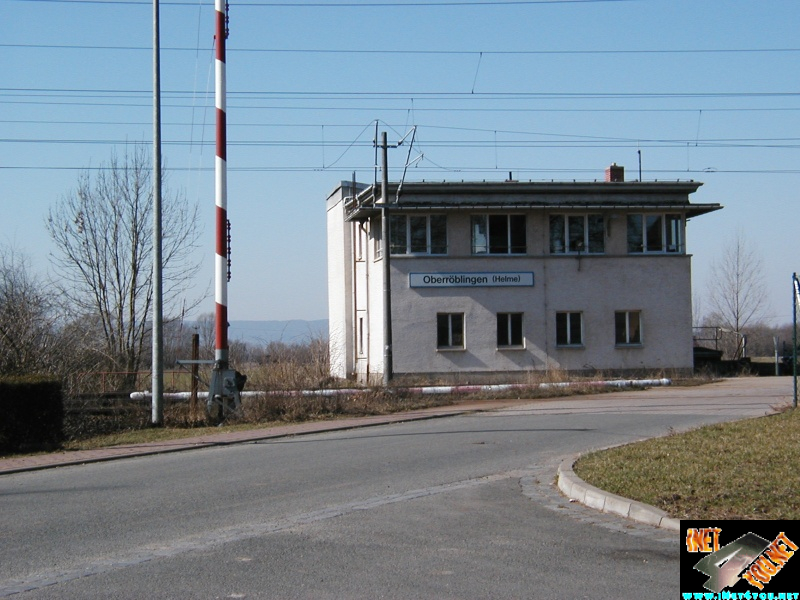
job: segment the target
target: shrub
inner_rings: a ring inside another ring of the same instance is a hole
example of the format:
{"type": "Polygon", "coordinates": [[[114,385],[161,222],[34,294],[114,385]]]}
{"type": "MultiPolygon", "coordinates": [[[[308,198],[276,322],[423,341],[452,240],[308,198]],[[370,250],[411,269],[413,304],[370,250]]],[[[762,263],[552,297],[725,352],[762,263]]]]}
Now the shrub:
{"type": "Polygon", "coordinates": [[[51,448],[60,444],[63,438],[63,428],[64,414],[62,390],[60,382],[36,377],[0,379],[0,410],[3,416],[0,420],[0,451],[14,451],[51,448]]]}

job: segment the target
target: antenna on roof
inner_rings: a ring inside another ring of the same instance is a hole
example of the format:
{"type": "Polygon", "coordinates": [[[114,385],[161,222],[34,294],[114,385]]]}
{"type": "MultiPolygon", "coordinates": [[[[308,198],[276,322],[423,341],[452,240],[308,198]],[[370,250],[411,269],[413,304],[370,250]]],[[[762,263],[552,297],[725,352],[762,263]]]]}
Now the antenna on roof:
{"type": "Polygon", "coordinates": [[[415,138],[416,126],[413,126],[411,130],[404,135],[397,144],[397,148],[403,143],[410,133],[411,137],[411,141],[408,147],[408,153],[401,179],[397,189],[395,202],[399,201],[401,191],[408,168],[410,165],[415,163],[421,159],[423,155],[419,156],[412,161],[409,161],[415,138]]]}
{"type": "Polygon", "coordinates": [[[375,148],[374,167],[373,197],[373,202],[376,195],[375,190],[377,189],[378,181],[378,150],[379,152],[378,136],[379,120],[375,119],[375,125],[374,148],[375,148]]]}
{"type": "Polygon", "coordinates": [[[637,149],[638,158],[639,176],[639,181],[642,182],[642,157],[641,150],[637,149]]]}

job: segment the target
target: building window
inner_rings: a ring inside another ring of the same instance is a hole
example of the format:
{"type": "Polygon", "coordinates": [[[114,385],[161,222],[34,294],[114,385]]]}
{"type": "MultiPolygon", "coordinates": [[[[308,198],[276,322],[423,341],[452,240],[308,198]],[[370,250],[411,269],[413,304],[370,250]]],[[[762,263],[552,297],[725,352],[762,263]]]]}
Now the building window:
{"type": "Polygon", "coordinates": [[[473,215],[471,219],[472,243],[472,254],[525,254],[527,250],[526,237],[526,220],[525,215],[473,215]]]}
{"type": "Polygon", "coordinates": [[[604,253],[604,243],[605,235],[603,215],[597,214],[587,215],[551,215],[549,220],[550,232],[550,254],[573,254],[577,253],[600,254],[604,253]]]}
{"type": "Polygon", "coordinates": [[[364,258],[363,253],[364,245],[363,241],[364,239],[365,231],[362,224],[355,224],[354,229],[355,234],[354,238],[356,260],[361,262],[364,258]]]}
{"type": "Polygon", "coordinates": [[[683,234],[683,220],[681,214],[630,214],[627,218],[627,240],[629,253],[684,253],[683,234]]]}
{"type": "Polygon", "coordinates": [[[389,219],[390,230],[391,250],[391,255],[416,254],[439,254],[443,255],[447,253],[447,231],[445,215],[426,215],[420,216],[398,215],[391,215],[389,219]]]}
{"type": "Polygon", "coordinates": [[[501,348],[519,348],[523,347],[523,313],[498,313],[497,318],[497,346],[501,348]]]}
{"type": "Polygon", "coordinates": [[[365,356],[365,328],[364,317],[359,317],[358,322],[358,330],[357,334],[358,338],[358,356],[365,356]]]}
{"type": "Polygon", "coordinates": [[[642,342],[641,327],[641,311],[619,311],[615,313],[615,341],[616,345],[640,345],[642,342]]]}
{"type": "Polygon", "coordinates": [[[370,224],[370,230],[373,240],[373,251],[374,259],[377,260],[382,258],[383,249],[382,236],[382,229],[380,220],[376,219],[373,219],[370,224]]]}
{"type": "Polygon", "coordinates": [[[462,349],[465,347],[464,342],[464,317],[463,313],[439,313],[437,316],[437,349],[462,349]]]}
{"type": "Polygon", "coordinates": [[[579,346],[583,345],[582,324],[582,312],[560,312],[556,314],[556,344],[559,346],[579,346]]]}

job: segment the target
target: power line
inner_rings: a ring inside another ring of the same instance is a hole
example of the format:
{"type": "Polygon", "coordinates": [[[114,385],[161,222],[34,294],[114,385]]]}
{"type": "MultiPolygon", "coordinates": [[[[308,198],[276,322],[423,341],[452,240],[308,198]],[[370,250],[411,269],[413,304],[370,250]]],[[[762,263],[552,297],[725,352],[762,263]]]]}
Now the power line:
{"type": "MultiPolygon", "coordinates": [[[[424,144],[429,148],[478,148],[529,149],[584,148],[683,148],[687,146],[694,148],[756,148],[795,149],[800,148],[800,138],[740,138],[699,140],[691,139],[647,139],[582,136],[559,134],[530,133],[525,135],[566,138],[571,139],[523,140],[510,139],[499,141],[495,139],[477,140],[451,139],[429,139],[424,144]]],[[[304,140],[282,139],[240,140],[228,138],[228,145],[233,147],[286,148],[350,148],[355,147],[372,148],[372,140],[357,141],[347,140],[304,140]]],[[[130,139],[70,138],[0,138],[0,143],[9,144],[84,145],[125,145],[141,143],[130,139]]],[[[214,146],[214,140],[196,141],[185,139],[162,140],[163,145],[176,146],[214,146]]]]}
{"type": "MultiPolygon", "coordinates": [[[[532,108],[472,108],[450,107],[430,107],[417,109],[421,112],[464,112],[533,113],[698,113],[699,108],[532,108]]],[[[380,107],[376,106],[340,107],[313,105],[307,106],[261,105],[259,106],[236,106],[237,110],[302,111],[330,111],[397,112],[408,113],[408,107],[380,107]]],[[[61,121],[26,119],[1,119],[1,123],[34,124],[81,124],[114,125],[150,125],[146,122],[124,121],[87,121],[65,120],[61,121]]],[[[96,103],[28,102],[17,102],[0,100],[0,104],[17,104],[30,105],[88,107],[145,107],[145,104],[96,103]]],[[[703,108],[703,113],[794,112],[800,111],[800,107],[740,107],[736,108],[703,108]]],[[[325,123],[270,123],[260,124],[251,122],[239,123],[231,120],[231,126],[274,127],[337,127],[360,126],[360,124],[353,125],[325,123]]],[[[181,104],[168,104],[168,108],[193,108],[195,105],[181,104]]],[[[190,125],[190,123],[171,122],[170,125],[190,125]]]]}
{"type": "MultiPolygon", "coordinates": [[[[527,165],[523,166],[486,167],[458,166],[444,167],[434,164],[435,168],[415,167],[414,172],[422,174],[431,173],[496,174],[501,177],[507,176],[508,171],[512,170],[515,174],[597,174],[597,168],[572,168],[568,169],[558,168],[531,168],[527,165]]],[[[693,175],[712,174],[751,175],[800,175],[800,169],[648,169],[645,173],[658,176],[658,181],[675,181],[674,174],[693,175]],[[673,176],[664,178],[660,177],[661,174],[673,176]]],[[[341,172],[350,174],[354,171],[365,170],[364,162],[354,165],[330,167],[310,166],[265,166],[251,167],[241,166],[229,169],[229,171],[258,173],[263,172],[278,173],[341,172]]],[[[100,171],[109,170],[113,167],[60,166],[50,165],[5,165],[0,165],[0,171],[100,171]]],[[[179,167],[169,166],[164,169],[170,172],[213,172],[214,167],[179,167]]],[[[543,180],[551,181],[550,177],[543,180]]],[[[430,162],[426,156],[425,161],[430,162]]]]}
{"type": "MultiPolygon", "coordinates": [[[[61,120],[43,119],[0,119],[0,123],[22,125],[84,125],[104,127],[109,126],[151,126],[151,121],[74,120],[66,119],[61,120]]],[[[232,120],[227,123],[228,127],[258,129],[274,128],[279,129],[318,129],[322,127],[332,129],[337,128],[346,129],[361,128],[363,123],[308,123],[274,122],[258,123],[251,120],[240,122],[232,120]]],[[[416,126],[429,130],[445,130],[471,132],[550,136],[567,135],[559,134],[490,128],[464,127],[435,125],[423,122],[416,122],[416,126]]],[[[685,112],[696,113],[698,109],[530,109],[530,112],[601,112],[622,112],[626,113],[637,112],[651,113],[656,112],[685,112]]],[[[800,111],[800,108],[771,109],[743,108],[741,109],[712,109],[708,112],[796,111],[800,111]]],[[[191,121],[163,121],[164,125],[170,127],[192,127],[191,121]]],[[[308,107],[308,110],[327,110],[322,107],[308,107]]],[[[386,109],[371,108],[363,110],[369,111],[386,110],[386,109]]],[[[272,109],[291,108],[293,107],[267,107],[272,109]]],[[[684,140],[693,144],[697,139],[684,140]]],[[[405,112],[405,108],[395,110],[405,112]]],[[[745,141],[753,141],[754,138],[749,138],[745,141]]],[[[575,135],[574,137],[592,137],[575,135]]],[[[786,140],[796,138],[780,138],[786,140]]],[[[763,141],[768,138],[758,138],[763,141]]]]}
{"type": "MultiPolygon", "coordinates": [[[[229,92],[229,96],[234,98],[258,100],[275,98],[300,100],[309,98],[335,100],[368,99],[378,100],[415,98],[429,100],[511,100],[550,99],[560,100],[567,99],[676,99],[738,98],[791,98],[800,97],[800,92],[792,91],[771,91],[755,92],[749,91],[727,92],[523,92],[453,92],[441,91],[437,92],[417,91],[350,91],[262,90],[240,91],[229,92]]],[[[0,89],[0,93],[12,97],[18,97],[22,94],[35,96],[56,97],[60,95],[71,98],[92,97],[126,97],[130,98],[143,97],[149,94],[149,90],[139,89],[65,88],[9,87],[0,89]]],[[[164,96],[174,98],[193,97],[195,92],[188,90],[164,90],[164,96]]]]}
{"type": "MultiPolygon", "coordinates": [[[[617,3],[626,2],[637,2],[642,0],[486,0],[468,1],[444,0],[443,1],[413,2],[256,2],[237,2],[237,8],[259,7],[276,8],[360,8],[364,7],[377,8],[408,8],[431,7],[467,7],[471,6],[482,7],[570,4],[617,3]]],[[[149,0],[9,0],[18,2],[35,4],[39,3],[125,5],[150,5],[149,0]]],[[[185,2],[162,0],[161,4],[167,6],[176,6],[196,8],[196,2],[185,2]]]]}
{"type": "MultiPolygon", "coordinates": [[[[231,48],[230,53],[320,54],[353,54],[386,55],[498,55],[520,56],[531,55],[605,55],[688,54],[796,53],[800,52],[800,48],[744,48],[638,49],[556,50],[551,49],[543,50],[428,50],[354,49],[309,48],[301,49],[272,48],[231,48]]],[[[151,51],[151,47],[145,46],[83,45],[62,44],[0,43],[0,47],[15,48],[73,50],[110,50],[133,51],[151,51]]],[[[161,51],[178,51],[195,52],[208,50],[204,47],[162,47],[161,51]]]]}

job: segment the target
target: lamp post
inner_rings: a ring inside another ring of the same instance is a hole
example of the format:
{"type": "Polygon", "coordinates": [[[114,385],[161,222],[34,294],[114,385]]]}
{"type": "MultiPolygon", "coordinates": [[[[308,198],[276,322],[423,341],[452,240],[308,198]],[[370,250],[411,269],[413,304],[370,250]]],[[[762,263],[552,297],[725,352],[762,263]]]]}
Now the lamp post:
{"type": "Polygon", "coordinates": [[[391,284],[390,256],[391,252],[390,243],[390,230],[388,222],[388,151],[387,134],[384,130],[381,142],[382,158],[381,207],[381,219],[383,251],[382,257],[383,263],[383,289],[384,311],[383,329],[384,339],[384,355],[383,384],[388,385],[392,379],[393,373],[392,338],[391,284]]]}
{"type": "Polygon", "coordinates": [[[162,284],[163,276],[162,253],[162,203],[161,140],[160,89],[160,41],[159,0],[153,0],[153,183],[153,296],[152,331],[152,379],[151,424],[155,426],[163,425],[163,297],[162,284]]]}

